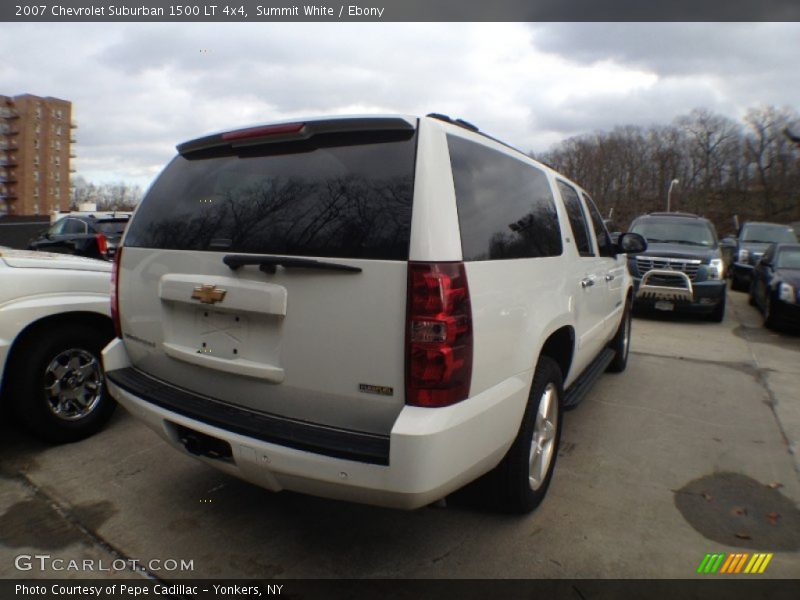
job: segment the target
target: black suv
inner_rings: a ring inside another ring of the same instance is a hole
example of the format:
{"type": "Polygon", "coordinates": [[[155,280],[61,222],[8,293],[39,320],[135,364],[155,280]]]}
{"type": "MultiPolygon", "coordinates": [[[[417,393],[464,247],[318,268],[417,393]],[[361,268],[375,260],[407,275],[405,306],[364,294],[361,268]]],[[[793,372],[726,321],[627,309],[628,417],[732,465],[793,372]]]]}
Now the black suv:
{"type": "Polygon", "coordinates": [[[29,243],[28,249],[52,252],[71,254],[92,258],[112,260],[129,220],[129,214],[124,213],[111,216],[77,215],[72,215],[61,218],[29,243]]]}
{"type": "Polygon", "coordinates": [[[708,220],[689,213],[652,213],[635,218],[629,230],[645,237],[648,243],[648,251],[628,258],[628,267],[634,279],[635,298],[634,303],[635,308],[649,308],[658,310],[690,312],[707,314],[711,320],[721,322],[724,317],[726,294],[726,284],[721,253],[714,225],[708,220]]]}
{"type": "Polygon", "coordinates": [[[732,240],[735,245],[733,249],[732,280],[732,289],[739,291],[749,291],[754,268],[771,243],[798,243],[798,239],[793,229],[787,225],[764,222],[746,222],[741,227],[736,239],[732,240]]]}

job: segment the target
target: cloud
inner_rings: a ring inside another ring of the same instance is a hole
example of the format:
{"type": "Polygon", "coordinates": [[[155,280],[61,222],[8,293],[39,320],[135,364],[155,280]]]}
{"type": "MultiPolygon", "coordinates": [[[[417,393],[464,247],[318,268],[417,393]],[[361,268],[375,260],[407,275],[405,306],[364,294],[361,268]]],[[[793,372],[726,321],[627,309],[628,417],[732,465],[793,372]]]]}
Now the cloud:
{"type": "Polygon", "coordinates": [[[477,23],[288,23],[28,24],[0,23],[0,54],[15,58],[0,64],[1,92],[11,94],[27,92],[71,99],[78,124],[75,168],[90,181],[127,179],[146,186],[174,153],[174,144],[213,131],[302,116],[354,113],[447,113],[470,120],[491,134],[524,150],[542,150],[566,137],[622,124],[666,123],[700,105],[736,118],[750,105],[794,103],[799,86],[796,58],[800,53],[800,26],[795,23],[761,24],[641,24],[569,23],[565,24],[477,23]]]}

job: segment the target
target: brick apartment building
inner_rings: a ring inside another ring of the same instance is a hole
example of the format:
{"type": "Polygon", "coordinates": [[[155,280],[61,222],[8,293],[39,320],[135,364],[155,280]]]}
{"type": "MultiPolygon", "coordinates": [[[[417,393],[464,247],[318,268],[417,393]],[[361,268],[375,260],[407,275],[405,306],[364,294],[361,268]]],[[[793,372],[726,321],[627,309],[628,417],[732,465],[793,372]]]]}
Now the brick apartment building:
{"type": "Polygon", "coordinates": [[[71,150],[76,126],[71,119],[71,102],[55,98],[23,94],[14,97],[0,95],[0,215],[45,215],[55,210],[65,210],[69,209],[70,181],[70,159],[75,157],[71,150]]]}

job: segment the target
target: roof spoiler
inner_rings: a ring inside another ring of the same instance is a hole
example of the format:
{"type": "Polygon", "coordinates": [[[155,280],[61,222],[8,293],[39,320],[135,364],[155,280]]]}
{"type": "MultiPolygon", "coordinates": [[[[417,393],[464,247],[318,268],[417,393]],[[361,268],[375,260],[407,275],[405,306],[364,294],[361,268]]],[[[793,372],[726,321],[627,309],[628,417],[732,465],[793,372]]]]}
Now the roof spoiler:
{"type": "Polygon", "coordinates": [[[179,144],[176,148],[179,153],[184,156],[198,151],[224,147],[236,148],[240,147],[306,140],[318,135],[374,131],[414,131],[416,127],[405,119],[397,117],[390,118],[363,117],[365,118],[345,118],[259,126],[209,135],[179,144]]]}

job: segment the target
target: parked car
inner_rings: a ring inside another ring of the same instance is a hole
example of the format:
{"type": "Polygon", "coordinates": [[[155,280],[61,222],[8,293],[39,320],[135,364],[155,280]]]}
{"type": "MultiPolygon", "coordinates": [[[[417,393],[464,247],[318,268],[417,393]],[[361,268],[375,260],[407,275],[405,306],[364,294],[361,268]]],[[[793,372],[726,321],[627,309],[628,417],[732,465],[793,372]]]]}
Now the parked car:
{"type": "Polygon", "coordinates": [[[799,243],[795,232],[790,226],[773,223],[759,222],[746,222],[741,227],[735,240],[734,257],[731,273],[731,289],[739,291],[749,291],[752,273],[754,268],[769,245],[773,243],[799,243]]]}
{"type": "Polygon", "coordinates": [[[427,117],[344,117],[256,127],[203,137],[184,143],[138,207],[116,259],[114,307],[118,337],[103,352],[112,395],[171,444],[224,471],[265,487],[409,509],[429,504],[485,474],[498,504],[509,511],[530,511],[543,499],[557,458],[563,408],[578,404],[592,381],[607,369],[622,372],[628,359],[632,289],[623,252],[644,250],[641,236],[626,234],[614,247],[589,194],[564,177],[464,122],[431,114],[427,117]]]}
{"type": "Polygon", "coordinates": [[[107,393],[100,358],[100,351],[114,336],[109,299],[111,263],[84,258],[40,252],[2,248],[0,252],[0,392],[4,407],[11,409],[27,427],[40,437],[53,442],[69,442],[79,440],[99,430],[111,416],[116,404],[107,393]]]}
{"type": "Polygon", "coordinates": [[[765,326],[771,328],[786,326],[800,329],[800,244],[787,244],[782,243],[770,245],[754,268],[749,295],[751,305],[757,306],[763,316],[765,326]]]}
{"type": "Polygon", "coordinates": [[[640,234],[647,239],[648,251],[629,258],[629,267],[634,279],[635,298],[634,305],[638,308],[706,314],[710,320],[720,322],[724,319],[726,300],[726,286],[723,263],[714,226],[709,220],[692,214],[684,213],[652,213],[636,218],[631,225],[631,231],[640,234]]]}
{"type": "Polygon", "coordinates": [[[115,254],[117,246],[128,223],[131,213],[117,213],[112,216],[79,215],[75,214],[59,219],[38,237],[32,240],[29,245],[29,249],[60,253],[72,254],[96,259],[111,260],[115,254]]]}

